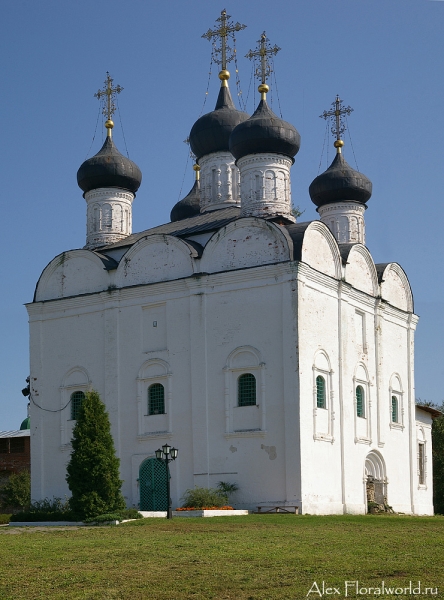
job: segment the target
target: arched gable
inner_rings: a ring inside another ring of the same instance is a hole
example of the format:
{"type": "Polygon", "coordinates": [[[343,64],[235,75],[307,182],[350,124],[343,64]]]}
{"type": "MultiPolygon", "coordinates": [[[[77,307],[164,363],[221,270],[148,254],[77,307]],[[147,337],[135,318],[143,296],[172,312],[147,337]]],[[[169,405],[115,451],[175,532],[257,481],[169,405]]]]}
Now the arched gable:
{"type": "Polygon", "coordinates": [[[207,243],[201,261],[201,271],[210,273],[289,261],[292,256],[292,241],[285,228],[268,221],[252,217],[248,217],[235,220],[216,232],[207,243]]]}
{"type": "Polygon", "coordinates": [[[407,312],[413,312],[413,296],[410,284],[404,271],[398,263],[389,263],[387,264],[376,265],[379,277],[381,298],[390,304],[398,308],[407,312]]]}
{"type": "Polygon", "coordinates": [[[346,261],[345,272],[345,281],[354,287],[370,295],[375,296],[379,295],[379,289],[377,273],[371,254],[365,246],[361,244],[353,244],[350,248],[346,261]]]}
{"type": "Polygon", "coordinates": [[[294,244],[294,259],[299,260],[307,264],[314,269],[332,277],[336,279],[342,279],[342,262],[337,242],[327,226],[320,221],[310,221],[312,222],[290,225],[286,227],[289,232],[294,244]]]}
{"type": "Polygon", "coordinates": [[[145,237],[136,242],[121,259],[117,270],[115,283],[117,288],[173,280],[190,276],[195,272],[194,260],[198,255],[196,248],[192,245],[176,237],[162,234],[153,234],[145,237]]]}
{"type": "Polygon", "coordinates": [[[53,259],[43,271],[37,284],[34,298],[35,302],[50,300],[104,291],[110,286],[110,280],[104,262],[97,253],[83,249],[64,252],[53,259]]]}

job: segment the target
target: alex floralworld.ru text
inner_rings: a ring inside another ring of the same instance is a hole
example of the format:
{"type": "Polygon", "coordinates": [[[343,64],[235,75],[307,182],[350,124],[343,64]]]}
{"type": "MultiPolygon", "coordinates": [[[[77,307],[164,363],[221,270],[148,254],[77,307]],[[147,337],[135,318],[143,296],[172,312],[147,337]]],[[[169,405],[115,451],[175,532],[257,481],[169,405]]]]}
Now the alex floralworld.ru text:
{"type": "Polygon", "coordinates": [[[357,581],[345,581],[343,586],[330,586],[325,581],[319,582],[314,581],[306,595],[307,598],[315,597],[334,596],[354,597],[359,596],[387,596],[392,595],[396,596],[405,595],[423,595],[438,596],[438,587],[424,586],[421,581],[415,582],[410,581],[408,585],[400,586],[396,586],[388,584],[382,580],[380,585],[374,586],[367,586],[356,580],[357,581]]]}

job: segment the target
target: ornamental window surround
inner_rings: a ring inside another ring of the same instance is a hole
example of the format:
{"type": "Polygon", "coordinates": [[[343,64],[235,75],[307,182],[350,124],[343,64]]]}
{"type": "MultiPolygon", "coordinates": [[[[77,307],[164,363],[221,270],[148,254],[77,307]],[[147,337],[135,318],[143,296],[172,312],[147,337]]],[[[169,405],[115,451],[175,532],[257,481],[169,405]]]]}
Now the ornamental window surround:
{"type": "Polygon", "coordinates": [[[334,413],[333,372],[330,359],[326,351],[320,348],[315,354],[312,367],[313,377],[313,438],[316,440],[333,443],[334,441],[334,413]]]}
{"type": "Polygon", "coordinates": [[[259,351],[251,346],[241,346],[232,351],[228,357],[224,370],[225,387],[224,391],[225,403],[225,437],[241,437],[264,436],[266,431],[266,408],[265,385],[265,364],[261,359],[259,351]]]}
{"type": "Polygon", "coordinates": [[[388,398],[389,400],[389,414],[390,416],[389,425],[391,429],[404,429],[404,395],[401,380],[398,374],[394,373],[390,379],[389,394],[388,398]]]}
{"type": "Polygon", "coordinates": [[[355,443],[371,444],[372,440],[371,405],[371,387],[367,367],[361,362],[356,365],[352,388],[354,412],[355,443]]]}

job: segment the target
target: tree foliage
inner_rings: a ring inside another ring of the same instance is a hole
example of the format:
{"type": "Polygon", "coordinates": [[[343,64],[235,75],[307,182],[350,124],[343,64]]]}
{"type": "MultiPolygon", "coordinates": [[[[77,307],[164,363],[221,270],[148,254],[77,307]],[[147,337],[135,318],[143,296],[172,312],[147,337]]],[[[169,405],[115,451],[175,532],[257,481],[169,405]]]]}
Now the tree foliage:
{"type": "Polygon", "coordinates": [[[9,477],[8,481],[2,489],[1,492],[1,505],[4,507],[18,508],[23,509],[29,506],[31,501],[30,480],[30,473],[28,470],[24,470],[18,473],[14,473],[9,477]]]}
{"type": "MultiPolygon", "coordinates": [[[[433,496],[435,513],[444,514],[444,414],[438,418],[434,419],[432,429],[433,463],[433,479],[434,491],[433,496]]],[[[439,409],[444,412],[444,402],[439,409]]]]}
{"type": "Polygon", "coordinates": [[[96,391],[92,391],[85,394],[73,432],[72,446],[73,450],[67,469],[66,480],[71,491],[70,506],[74,514],[83,519],[106,513],[111,513],[125,508],[125,502],[121,492],[121,483],[119,472],[120,460],[116,457],[113,439],[111,435],[109,418],[104,405],[96,391]]]}

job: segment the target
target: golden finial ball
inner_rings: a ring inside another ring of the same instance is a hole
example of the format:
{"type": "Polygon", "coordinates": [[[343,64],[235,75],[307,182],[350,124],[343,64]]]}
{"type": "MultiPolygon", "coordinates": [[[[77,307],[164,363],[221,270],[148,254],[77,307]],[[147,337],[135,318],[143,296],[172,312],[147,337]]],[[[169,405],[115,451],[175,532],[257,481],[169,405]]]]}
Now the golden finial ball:
{"type": "Polygon", "coordinates": [[[267,93],[269,90],[269,86],[266,84],[260,84],[258,87],[258,91],[261,93],[267,93]]]}
{"type": "Polygon", "coordinates": [[[227,80],[230,78],[230,74],[228,70],[224,69],[219,72],[219,76],[218,74],[220,80],[225,81],[223,80],[227,80]]]}
{"type": "Polygon", "coordinates": [[[105,128],[110,129],[112,129],[114,126],[114,122],[112,120],[108,119],[105,123],[105,128]]]}
{"type": "Polygon", "coordinates": [[[336,148],[340,148],[344,146],[344,144],[343,140],[336,140],[334,143],[334,147],[336,148]]]}
{"type": "Polygon", "coordinates": [[[192,168],[193,168],[193,170],[197,172],[201,170],[201,168],[197,163],[195,164],[194,164],[192,168]]]}

